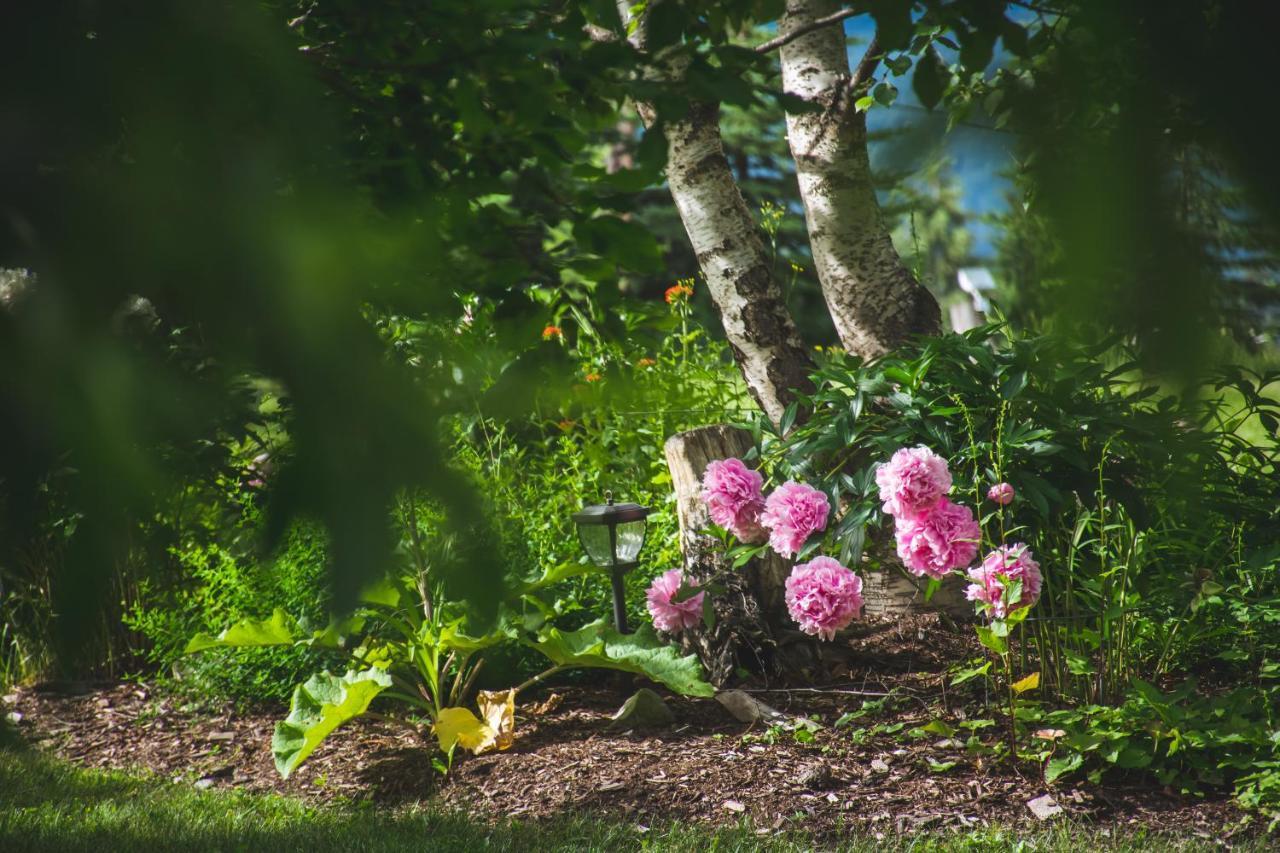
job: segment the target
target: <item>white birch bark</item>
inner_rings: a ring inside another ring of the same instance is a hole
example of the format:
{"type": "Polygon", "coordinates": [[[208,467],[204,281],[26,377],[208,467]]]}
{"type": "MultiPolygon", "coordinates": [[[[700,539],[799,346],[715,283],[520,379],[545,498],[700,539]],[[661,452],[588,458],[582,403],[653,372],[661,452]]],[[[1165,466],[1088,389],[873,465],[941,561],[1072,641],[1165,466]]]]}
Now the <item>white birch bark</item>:
{"type": "MultiPolygon", "coordinates": [[[[789,146],[795,163],[814,263],[834,325],[845,349],[863,357],[877,356],[915,334],[937,334],[941,331],[939,307],[932,295],[916,281],[895,250],[875,196],[868,155],[865,114],[854,109],[854,103],[865,91],[874,63],[863,61],[858,75],[851,75],[843,26],[838,23],[813,30],[780,47],[780,56],[784,90],[821,107],[820,111],[786,115],[789,146]]],[[[778,29],[782,36],[839,10],[835,0],[788,0],[778,29]]]]}
{"type": "MultiPolygon", "coordinates": [[[[777,424],[798,390],[808,390],[811,362],[776,281],[754,220],[733,177],[724,152],[720,133],[718,104],[694,103],[683,117],[663,116],[663,126],[668,144],[667,175],[669,186],[735,358],[751,393],[771,421],[777,424]]],[[[639,50],[645,50],[643,19],[628,39],[639,50]]],[[[647,127],[658,118],[650,105],[639,104],[638,109],[647,127]]],[[[619,0],[619,12],[625,25],[629,20],[631,2],[619,0]]],[[[679,74],[678,69],[667,68],[668,76],[679,74]]]]}

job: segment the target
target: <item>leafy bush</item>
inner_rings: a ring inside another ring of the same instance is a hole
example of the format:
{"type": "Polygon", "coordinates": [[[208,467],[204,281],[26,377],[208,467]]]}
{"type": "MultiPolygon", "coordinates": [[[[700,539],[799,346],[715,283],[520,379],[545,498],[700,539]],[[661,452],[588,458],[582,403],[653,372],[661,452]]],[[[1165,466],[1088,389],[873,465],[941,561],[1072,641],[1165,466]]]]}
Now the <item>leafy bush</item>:
{"type": "MultiPolygon", "coordinates": [[[[840,549],[841,561],[883,571],[900,570],[887,552],[875,472],[899,448],[924,444],[945,457],[955,476],[955,500],[982,509],[982,524],[991,542],[1025,541],[1039,560],[1044,583],[1035,616],[1023,609],[978,631],[984,646],[998,653],[1012,694],[1036,690],[1060,707],[1019,698],[1016,716],[1064,731],[1047,773],[1051,778],[1073,770],[1146,769],[1183,788],[1232,783],[1243,802],[1265,809],[1280,809],[1276,679],[1280,656],[1280,552],[1275,537],[1280,525],[1280,402],[1266,393],[1280,377],[1233,367],[1218,370],[1200,387],[1180,396],[1142,380],[1120,346],[1077,346],[1050,337],[1016,338],[1003,327],[989,327],[920,343],[865,364],[833,352],[815,375],[811,418],[793,427],[794,409],[777,431],[757,420],[763,466],[777,481],[793,478],[821,487],[838,510],[830,530],[806,543],[802,555],[824,544],[840,549]],[[985,498],[988,487],[1011,482],[1018,497],[1011,506],[994,509],[985,498]],[[1158,686],[1180,681],[1185,685],[1166,694],[1158,686]],[[1012,671],[1033,674],[1013,685],[1012,671]],[[1188,677],[1203,673],[1199,690],[1188,677]]],[[[957,683],[988,670],[981,666],[963,670],[957,683]]]]}
{"type": "MultiPolygon", "coordinates": [[[[781,438],[763,421],[754,422],[766,464],[778,480],[793,477],[821,487],[842,513],[831,534],[845,563],[861,561],[868,536],[884,541],[874,474],[876,465],[901,447],[925,444],[948,459],[957,478],[958,499],[982,508],[988,486],[1009,481],[1020,497],[1003,515],[1004,536],[1027,541],[1045,568],[1044,617],[1027,619],[1026,643],[1039,658],[1048,684],[1062,695],[1088,701],[1120,697],[1132,675],[1164,673],[1175,659],[1209,655],[1248,670],[1277,648],[1259,644],[1206,642],[1222,629],[1213,625],[1231,606],[1205,608],[1230,593],[1246,610],[1277,595],[1275,530],[1280,519],[1279,445],[1274,435],[1258,445],[1238,434],[1252,420],[1275,429],[1280,404],[1262,391],[1278,378],[1231,367],[1205,386],[1210,395],[1178,397],[1135,378],[1134,367],[1117,348],[1075,346],[1050,337],[1002,338],[998,327],[923,342],[867,364],[832,352],[814,376],[813,415],[781,438]],[[1220,392],[1230,388],[1239,403],[1227,411],[1220,392]],[[1171,634],[1186,616],[1202,620],[1171,634]]],[[[870,568],[884,570],[894,563],[875,547],[867,555],[870,568]]]]}
{"type": "MultiPolygon", "coordinates": [[[[164,672],[173,671],[176,686],[205,698],[227,698],[240,701],[287,700],[293,682],[333,661],[334,655],[322,650],[301,647],[221,649],[197,658],[182,657],[189,640],[196,633],[220,631],[227,624],[263,615],[264,607],[278,606],[319,625],[328,620],[325,537],[317,528],[303,525],[291,529],[276,556],[260,560],[250,551],[235,553],[226,545],[192,543],[171,553],[179,569],[168,582],[146,581],[125,622],[149,640],[148,660],[164,672]]],[[[246,524],[257,523],[256,515],[250,512],[246,524]]]]}
{"type": "MultiPolygon", "coordinates": [[[[502,538],[502,559],[515,578],[536,578],[570,564],[586,565],[571,516],[586,504],[603,502],[605,492],[652,508],[639,567],[627,576],[627,596],[632,624],[644,620],[644,592],[655,575],[682,564],[674,499],[662,447],[667,437],[679,431],[726,420],[754,408],[724,342],[712,339],[691,319],[693,282],[685,280],[668,304],[620,303],[606,311],[581,290],[549,288],[536,294],[547,306],[548,326],[532,346],[555,348],[564,356],[558,373],[540,376],[531,415],[488,416],[486,399],[511,393],[510,375],[518,372],[518,359],[478,369],[480,398],[474,414],[452,419],[454,459],[472,473],[488,501],[502,538]]],[[[588,571],[565,584],[549,617],[609,613],[610,589],[606,575],[588,571]]],[[[484,312],[478,312],[467,332],[473,352],[486,337],[484,312]]]]}

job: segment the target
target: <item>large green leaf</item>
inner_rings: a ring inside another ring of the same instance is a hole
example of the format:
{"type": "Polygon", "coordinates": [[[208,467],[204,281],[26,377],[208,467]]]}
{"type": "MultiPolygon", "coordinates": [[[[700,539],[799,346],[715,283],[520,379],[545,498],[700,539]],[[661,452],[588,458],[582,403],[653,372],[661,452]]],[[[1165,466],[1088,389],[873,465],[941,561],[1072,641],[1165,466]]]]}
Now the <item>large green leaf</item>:
{"type": "Polygon", "coordinates": [[[716,691],[704,678],[702,669],[695,656],[681,656],[675,649],[659,640],[648,625],[632,634],[622,635],[601,620],[567,633],[553,627],[542,633],[537,641],[528,643],[555,663],[564,666],[607,668],[643,675],[683,695],[711,697],[716,691]]]}
{"type": "Polygon", "coordinates": [[[302,639],[303,634],[297,620],[278,607],[268,620],[245,620],[228,627],[215,637],[205,633],[198,633],[189,642],[184,652],[188,654],[216,647],[233,647],[290,645],[302,639]]]}
{"type": "Polygon", "coordinates": [[[228,627],[215,637],[206,633],[198,633],[189,642],[183,654],[189,654],[217,647],[256,647],[300,644],[315,648],[342,648],[348,636],[363,630],[364,620],[359,614],[337,621],[332,621],[324,629],[313,631],[278,607],[269,619],[263,620],[247,619],[228,627]]]}
{"type": "Polygon", "coordinates": [[[514,590],[510,598],[514,599],[570,578],[576,577],[586,574],[601,571],[591,563],[569,562],[564,562],[546,571],[540,578],[529,582],[514,590]]]}
{"type": "Polygon", "coordinates": [[[372,668],[362,672],[350,672],[340,677],[326,672],[314,675],[294,691],[288,717],[276,725],[272,741],[272,750],[277,770],[285,778],[310,755],[323,739],[342,724],[364,713],[373,699],[392,684],[391,677],[382,669],[372,668]]]}
{"type": "Polygon", "coordinates": [[[463,630],[463,620],[459,619],[441,629],[439,641],[442,646],[449,649],[464,652],[476,652],[515,638],[515,633],[510,627],[502,625],[487,634],[478,637],[465,634],[463,630]]]}

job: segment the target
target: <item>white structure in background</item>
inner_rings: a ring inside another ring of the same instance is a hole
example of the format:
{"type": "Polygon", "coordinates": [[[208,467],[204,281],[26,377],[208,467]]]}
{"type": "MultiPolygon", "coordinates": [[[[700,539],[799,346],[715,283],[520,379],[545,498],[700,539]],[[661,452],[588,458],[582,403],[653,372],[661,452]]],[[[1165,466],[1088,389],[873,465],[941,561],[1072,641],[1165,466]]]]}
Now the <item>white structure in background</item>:
{"type": "Polygon", "coordinates": [[[994,289],[996,285],[991,273],[986,267],[969,267],[958,270],[957,279],[959,287],[970,298],[955,301],[950,306],[949,313],[951,328],[956,332],[962,332],[975,327],[982,323],[984,319],[983,315],[990,308],[990,303],[983,294],[994,289]]]}

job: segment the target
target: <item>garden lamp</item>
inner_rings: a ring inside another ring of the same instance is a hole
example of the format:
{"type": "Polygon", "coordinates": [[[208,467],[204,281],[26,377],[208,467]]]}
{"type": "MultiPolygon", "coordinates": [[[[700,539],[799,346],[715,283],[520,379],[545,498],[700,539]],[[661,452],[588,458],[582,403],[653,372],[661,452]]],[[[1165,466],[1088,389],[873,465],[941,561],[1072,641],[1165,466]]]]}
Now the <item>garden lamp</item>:
{"type": "Polygon", "coordinates": [[[615,625],[619,633],[628,633],[625,609],[624,575],[637,564],[637,556],[644,543],[649,508],[633,503],[614,503],[611,491],[605,491],[606,504],[588,505],[573,516],[582,545],[590,560],[597,566],[610,572],[613,594],[613,604],[615,625]]]}

